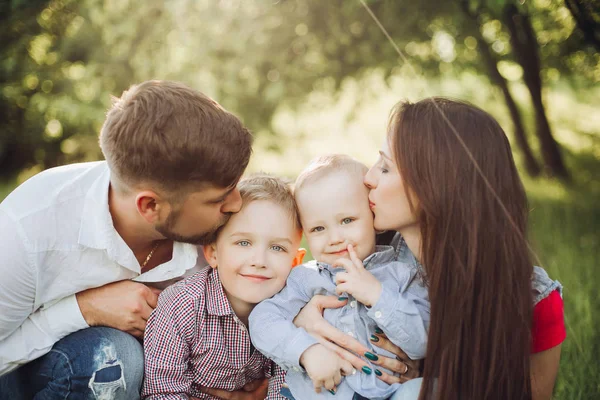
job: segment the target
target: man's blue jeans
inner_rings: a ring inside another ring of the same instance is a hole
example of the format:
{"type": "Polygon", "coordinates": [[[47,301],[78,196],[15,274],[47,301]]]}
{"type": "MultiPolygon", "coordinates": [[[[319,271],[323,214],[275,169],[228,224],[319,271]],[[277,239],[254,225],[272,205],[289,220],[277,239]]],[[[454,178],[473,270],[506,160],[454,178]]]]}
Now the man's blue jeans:
{"type": "Polygon", "coordinates": [[[134,337],[124,332],[112,328],[102,327],[92,327],[74,333],[67,336],[55,344],[49,353],[7,374],[0,377],[0,400],[18,400],[23,399],[46,400],[64,399],[75,400],[98,399],[96,400],[121,399],[134,400],[139,399],[143,376],[143,351],[141,343],[134,337]]]}

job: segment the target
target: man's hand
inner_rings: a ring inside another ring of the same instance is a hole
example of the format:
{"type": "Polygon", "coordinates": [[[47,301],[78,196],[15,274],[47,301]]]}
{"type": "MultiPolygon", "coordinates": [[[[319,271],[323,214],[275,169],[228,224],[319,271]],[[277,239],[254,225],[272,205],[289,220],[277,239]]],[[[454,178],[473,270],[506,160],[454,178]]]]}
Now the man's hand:
{"type": "MultiPolygon", "coordinates": [[[[268,379],[264,379],[251,382],[245,385],[242,390],[233,391],[229,391],[221,389],[202,387],[201,391],[215,397],[226,400],[263,400],[267,397],[268,391],[268,379]]],[[[195,397],[190,399],[195,400],[195,397]]]]}
{"type": "Polygon", "coordinates": [[[320,393],[323,386],[330,391],[335,392],[335,388],[339,385],[343,376],[352,374],[353,368],[351,364],[334,353],[322,345],[317,344],[310,347],[302,353],[300,360],[300,364],[304,367],[314,386],[315,392],[320,393]]]}
{"type": "Polygon", "coordinates": [[[90,289],[77,293],[76,297],[83,316],[89,326],[106,326],[121,330],[139,338],[143,337],[146,324],[152,310],[156,307],[160,290],[148,287],[144,284],[127,280],[125,280],[90,289]]]}
{"type": "Polygon", "coordinates": [[[343,293],[347,293],[351,295],[366,306],[374,306],[381,296],[382,286],[378,279],[372,274],[366,270],[362,262],[358,257],[352,245],[348,245],[348,251],[350,259],[343,258],[335,261],[334,266],[340,266],[344,268],[346,272],[337,273],[335,277],[336,283],[336,293],[339,295],[343,293]]]}

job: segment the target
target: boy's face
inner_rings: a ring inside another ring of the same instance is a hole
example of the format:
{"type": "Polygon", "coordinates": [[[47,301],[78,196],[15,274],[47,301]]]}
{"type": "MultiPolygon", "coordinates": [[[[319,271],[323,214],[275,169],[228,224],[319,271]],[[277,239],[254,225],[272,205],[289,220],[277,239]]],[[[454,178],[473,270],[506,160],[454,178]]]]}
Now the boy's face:
{"type": "Polygon", "coordinates": [[[241,211],[233,215],[218,236],[217,241],[206,250],[207,258],[212,267],[218,268],[220,279],[230,301],[237,303],[255,304],[274,295],[283,288],[297,255],[302,233],[295,228],[289,213],[282,206],[267,200],[255,200],[243,207],[241,211]]]}
{"type": "Polygon", "coordinates": [[[338,258],[349,258],[347,250],[348,245],[352,244],[359,258],[363,260],[375,250],[375,231],[373,225],[373,215],[369,207],[368,190],[363,184],[361,176],[347,172],[341,171],[331,173],[308,184],[297,194],[297,200],[305,236],[313,256],[317,261],[333,264],[338,258]]]}

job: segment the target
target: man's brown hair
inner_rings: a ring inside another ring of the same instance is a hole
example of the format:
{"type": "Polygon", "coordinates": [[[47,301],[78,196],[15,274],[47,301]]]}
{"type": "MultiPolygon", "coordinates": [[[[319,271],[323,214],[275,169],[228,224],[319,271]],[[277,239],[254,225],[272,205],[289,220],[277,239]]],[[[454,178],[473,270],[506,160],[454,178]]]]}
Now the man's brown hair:
{"type": "Polygon", "coordinates": [[[219,187],[229,187],[237,181],[247,166],[251,153],[252,136],[237,117],[223,109],[218,103],[201,93],[177,82],[154,80],[135,85],[123,93],[120,99],[115,99],[100,133],[100,147],[116,180],[128,187],[150,182],[165,190],[181,192],[207,183],[219,187]]]}

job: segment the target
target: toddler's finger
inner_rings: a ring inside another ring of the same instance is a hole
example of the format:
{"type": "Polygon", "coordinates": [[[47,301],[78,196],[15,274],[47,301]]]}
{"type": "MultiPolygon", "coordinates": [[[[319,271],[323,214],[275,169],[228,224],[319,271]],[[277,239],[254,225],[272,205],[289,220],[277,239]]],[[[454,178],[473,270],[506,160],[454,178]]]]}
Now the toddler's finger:
{"type": "Polygon", "coordinates": [[[358,268],[364,268],[364,266],[362,262],[358,257],[356,253],[352,244],[348,244],[348,250],[350,258],[350,259],[354,265],[358,268]]]}
{"type": "Polygon", "coordinates": [[[357,372],[356,371],[356,370],[350,362],[344,359],[343,358],[341,365],[341,367],[342,375],[347,376],[352,375],[357,372]]]}
{"type": "Polygon", "coordinates": [[[331,265],[334,267],[340,267],[344,268],[347,272],[351,272],[355,271],[356,267],[352,261],[346,258],[341,258],[336,260],[335,260],[333,264],[331,265]]]}
{"type": "Polygon", "coordinates": [[[347,283],[343,283],[336,286],[336,294],[340,295],[348,291],[348,285],[347,283]]]}
{"type": "Polygon", "coordinates": [[[334,382],[335,386],[337,386],[341,383],[342,377],[342,376],[339,370],[335,375],[334,378],[334,382]]]}
{"type": "Polygon", "coordinates": [[[335,388],[335,383],[333,378],[329,378],[325,380],[325,382],[324,386],[326,389],[331,391],[332,390],[335,388]]]}
{"type": "Polygon", "coordinates": [[[349,274],[345,272],[338,272],[335,276],[335,283],[338,284],[346,282],[349,276],[349,274]]]}
{"type": "Polygon", "coordinates": [[[323,380],[313,380],[314,389],[316,393],[321,393],[321,388],[322,388],[324,383],[323,380]]]}

